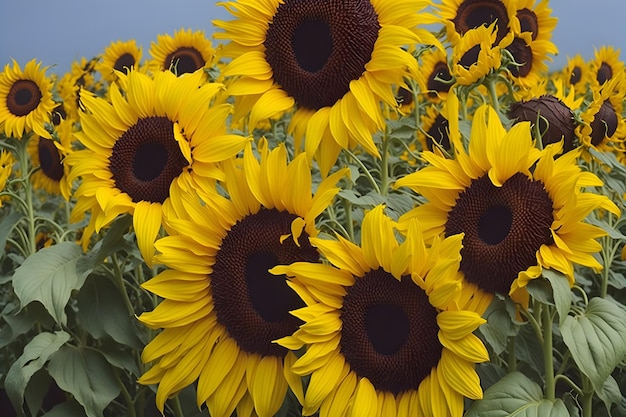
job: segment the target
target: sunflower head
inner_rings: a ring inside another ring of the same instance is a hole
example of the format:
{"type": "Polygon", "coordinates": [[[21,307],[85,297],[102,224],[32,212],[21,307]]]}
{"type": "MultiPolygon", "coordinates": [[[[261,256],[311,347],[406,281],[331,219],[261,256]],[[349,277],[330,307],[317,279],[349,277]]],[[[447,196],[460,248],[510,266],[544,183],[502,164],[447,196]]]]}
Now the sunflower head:
{"type": "Polygon", "coordinates": [[[440,16],[443,20],[446,27],[447,39],[455,46],[467,32],[482,26],[490,26],[495,25],[495,43],[501,42],[511,31],[511,27],[519,27],[516,15],[516,10],[512,2],[508,0],[443,0],[439,7],[440,16]]]}
{"type": "Polygon", "coordinates": [[[501,64],[501,49],[509,43],[512,37],[510,36],[502,40],[503,44],[499,46],[496,42],[496,38],[495,23],[488,26],[480,26],[465,32],[453,49],[451,70],[457,84],[462,85],[470,85],[481,81],[485,76],[499,68],[501,64]]]}
{"type": "Polygon", "coordinates": [[[50,123],[51,112],[56,107],[52,97],[52,80],[45,75],[47,67],[41,68],[41,63],[37,63],[34,59],[26,64],[23,71],[18,63],[14,59],[11,64],[6,64],[0,76],[0,127],[6,136],[20,139],[31,132],[49,139],[50,133],[45,129],[45,124],[50,123]]]}
{"type": "Polygon", "coordinates": [[[434,100],[446,98],[448,93],[454,82],[448,64],[448,58],[446,53],[438,49],[430,49],[420,55],[421,63],[421,69],[418,74],[417,80],[421,90],[426,93],[429,98],[434,100]]]}
{"type": "Polygon", "coordinates": [[[624,63],[620,58],[620,50],[610,46],[603,46],[599,49],[595,50],[594,57],[590,63],[591,74],[590,79],[593,90],[597,89],[608,81],[609,81],[615,78],[624,78],[624,63]]]}
{"type": "Polygon", "coordinates": [[[506,56],[510,59],[505,64],[514,83],[524,89],[532,88],[535,85],[539,84],[545,73],[547,73],[548,68],[545,62],[552,59],[552,55],[559,53],[556,47],[551,41],[541,39],[533,40],[531,32],[524,32],[514,36],[510,44],[505,48],[507,52],[506,56]]]}
{"type": "Polygon", "coordinates": [[[195,72],[200,69],[205,68],[209,68],[213,65],[216,52],[210,41],[205,35],[203,31],[193,31],[190,29],[180,29],[173,34],[175,35],[164,34],[158,35],[156,42],[152,42],[149,52],[151,59],[147,65],[151,68],[161,71],[168,70],[178,75],[195,72]]]}
{"type": "Polygon", "coordinates": [[[341,416],[352,403],[352,413],[359,415],[367,409],[384,409],[382,416],[395,416],[402,403],[409,408],[407,415],[428,415],[439,409],[454,417],[463,414],[463,397],[482,398],[482,391],[473,364],[489,359],[485,347],[472,332],[485,321],[475,312],[458,310],[455,302],[460,286],[458,269],[462,236],[435,239],[430,246],[425,244],[418,222],[412,222],[403,241],[397,242],[392,220],[385,215],[383,207],[379,206],[365,214],[363,221],[360,247],[340,237],[334,240],[316,238],[311,240],[327,260],[329,264],[311,264],[300,262],[272,269],[273,273],[285,273],[295,280],[293,286],[306,301],[307,306],[292,313],[305,321],[294,335],[277,341],[285,345],[306,345],[306,351],[293,365],[292,370],[298,375],[311,375],[303,403],[303,415],[313,414],[319,409],[322,414],[341,416]],[[450,324],[463,317],[468,319],[468,327],[457,333],[450,324]],[[338,401],[332,392],[343,392],[342,399],[338,401]],[[429,400],[412,402],[412,398],[429,400]]]}
{"type": "Polygon", "coordinates": [[[101,74],[104,79],[110,82],[114,81],[117,77],[115,71],[127,73],[129,71],[136,68],[140,65],[142,54],[142,48],[138,45],[134,39],[127,41],[119,41],[113,42],[106,47],[102,55],[102,59],[96,66],[96,70],[101,74]]]}

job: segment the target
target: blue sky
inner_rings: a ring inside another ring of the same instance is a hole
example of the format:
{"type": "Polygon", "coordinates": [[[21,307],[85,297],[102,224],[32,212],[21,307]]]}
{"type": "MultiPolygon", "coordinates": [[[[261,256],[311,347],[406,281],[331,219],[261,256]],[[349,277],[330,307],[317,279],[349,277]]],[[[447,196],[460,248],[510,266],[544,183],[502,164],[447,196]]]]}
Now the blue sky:
{"type": "MultiPolygon", "coordinates": [[[[211,20],[217,18],[228,19],[230,15],[212,0],[109,0],[105,2],[92,0],[67,0],[57,1],[31,0],[0,0],[2,10],[0,18],[0,65],[4,65],[14,58],[22,65],[34,57],[47,66],[54,66],[49,72],[63,73],[69,69],[72,61],[84,57],[90,58],[102,52],[107,45],[113,41],[134,39],[144,48],[144,58],[148,53],[150,42],[155,41],[158,34],[172,33],[181,28],[204,30],[208,37],[214,32],[211,20]]],[[[559,50],[559,55],[554,58],[551,68],[561,68],[568,58],[580,52],[586,60],[593,57],[594,49],[606,45],[611,45],[621,50],[620,59],[626,60],[626,26],[623,22],[626,14],[626,3],[622,0],[551,0],[550,5],[559,22],[553,34],[553,41],[559,50]]]]}

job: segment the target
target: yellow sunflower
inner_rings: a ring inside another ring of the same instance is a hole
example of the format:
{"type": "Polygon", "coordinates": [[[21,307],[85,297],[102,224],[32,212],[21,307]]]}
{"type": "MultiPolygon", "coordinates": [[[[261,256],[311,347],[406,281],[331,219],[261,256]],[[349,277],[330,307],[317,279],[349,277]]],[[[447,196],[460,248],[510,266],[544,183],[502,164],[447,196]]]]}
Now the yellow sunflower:
{"type": "Polygon", "coordinates": [[[49,194],[57,195],[61,195],[69,202],[71,186],[69,180],[69,166],[63,162],[66,155],[65,151],[71,149],[71,142],[73,138],[73,131],[71,122],[67,121],[63,121],[59,126],[55,127],[55,132],[54,139],[48,139],[37,136],[31,137],[28,146],[28,150],[31,162],[33,168],[38,168],[31,176],[33,187],[35,189],[41,189],[45,191],[49,194]]]}
{"type": "Polygon", "coordinates": [[[557,25],[558,19],[552,16],[552,10],[550,9],[548,0],[517,0],[516,7],[516,19],[512,21],[512,30],[516,33],[530,32],[533,41],[538,40],[551,41],[552,34],[557,25]]]}
{"type": "Polygon", "coordinates": [[[552,55],[556,55],[558,51],[556,47],[551,41],[543,39],[533,39],[533,33],[529,32],[523,32],[515,35],[512,41],[505,49],[514,61],[507,64],[510,77],[514,84],[523,89],[529,89],[541,82],[545,77],[548,71],[548,67],[545,61],[552,60],[552,55]]]}
{"type": "Polygon", "coordinates": [[[15,160],[11,152],[2,150],[0,153],[0,207],[2,207],[2,202],[7,200],[9,197],[1,194],[5,187],[6,183],[12,172],[15,160]]]}
{"type": "Polygon", "coordinates": [[[301,379],[289,371],[297,356],[273,341],[293,333],[301,322],[288,312],[304,305],[296,293],[289,288],[285,278],[272,275],[267,271],[276,265],[300,261],[319,262],[319,253],[309,242],[309,238],[318,235],[314,220],[331,202],[338,190],[335,184],[347,171],[339,171],[321,182],[313,196],[310,168],[304,153],[287,164],[287,150],[282,144],[270,152],[262,139],[260,146],[260,162],[255,156],[249,144],[242,160],[225,162],[225,187],[230,199],[215,191],[201,201],[190,193],[181,193],[167,202],[166,225],[169,235],[155,242],[158,253],[154,259],[169,268],[141,286],[165,299],[151,312],[143,313],[138,319],[152,329],[164,328],[144,349],[141,359],[152,366],[138,381],[143,384],[157,384],[156,405],[162,412],[166,399],[197,380],[197,405],[206,404],[212,417],[229,417],[236,408],[239,417],[272,417],[279,410],[290,387],[298,398],[303,398],[301,379]]]}
{"type": "Polygon", "coordinates": [[[438,106],[432,105],[428,105],[420,117],[420,128],[418,132],[418,138],[423,150],[433,151],[435,148],[439,148],[447,152],[451,150],[449,134],[450,129],[448,119],[440,110],[438,106]]]}
{"type": "Polygon", "coordinates": [[[136,40],[111,42],[105,49],[102,55],[101,61],[96,65],[96,69],[102,76],[106,80],[110,82],[116,80],[115,71],[126,72],[136,68],[140,65],[142,54],[142,48],[136,44],[136,40]]]}
{"type": "Polygon", "coordinates": [[[162,34],[157,36],[157,42],[152,42],[149,52],[151,60],[147,63],[148,67],[158,71],[169,70],[178,75],[188,73],[192,73],[202,68],[207,69],[213,65],[216,51],[213,47],[211,42],[205,35],[204,31],[193,31],[190,29],[180,29],[172,36],[168,34],[162,34]]]}
{"type": "Polygon", "coordinates": [[[575,91],[578,96],[583,96],[588,90],[588,86],[590,81],[591,71],[588,64],[580,54],[577,54],[572,57],[567,59],[567,64],[559,75],[564,80],[565,85],[574,87],[575,91]]]}
{"type": "Polygon", "coordinates": [[[626,122],[622,114],[625,92],[620,90],[616,85],[620,82],[620,78],[614,77],[596,90],[594,89],[593,100],[581,114],[582,124],[578,125],[576,132],[581,143],[587,148],[591,148],[601,151],[618,151],[623,148],[623,144],[626,137],[626,122]]]}
{"type": "Polygon", "coordinates": [[[91,211],[90,221],[83,237],[83,247],[87,246],[92,233],[100,230],[122,213],[133,214],[133,222],[139,248],[146,262],[150,264],[153,252],[153,243],[161,224],[162,204],[170,197],[170,187],[182,186],[198,188],[199,184],[221,177],[218,162],[236,155],[249,139],[241,136],[226,134],[226,120],[231,111],[231,104],[209,105],[211,100],[223,86],[217,83],[204,84],[202,71],[179,77],[168,71],[159,72],[152,78],[138,71],[132,71],[127,75],[118,72],[119,80],[110,91],[111,103],[86,91],[81,93],[81,101],[87,110],[79,117],[82,130],[74,134],[86,149],[72,153],[67,159],[71,167],[70,180],[82,177],[82,182],[76,191],[77,204],[72,212],[72,221],[80,220],[85,212],[91,211]]]}
{"type": "Polygon", "coordinates": [[[480,26],[474,29],[467,30],[453,48],[451,70],[452,74],[455,78],[456,84],[465,86],[480,82],[486,76],[500,67],[501,63],[501,49],[509,45],[512,39],[512,35],[506,37],[501,40],[499,44],[496,43],[497,32],[495,23],[488,26],[480,26]]]}
{"type": "Polygon", "coordinates": [[[422,92],[426,93],[428,98],[435,101],[441,100],[445,100],[448,92],[454,83],[448,64],[448,57],[445,51],[438,49],[429,49],[420,55],[421,64],[417,77],[418,84],[422,92]]]}
{"type": "Polygon", "coordinates": [[[34,59],[26,64],[23,72],[16,60],[12,60],[12,67],[7,63],[0,75],[0,129],[6,136],[20,139],[26,134],[33,132],[38,135],[48,138],[50,135],[43,125],[50,122],[51,113],[56,105],[52,98],[52,82],[45,74],[47,67],[41,68],[41,63],[37,63],[34,59]]]}
{"type": "Polygon", "coordinates": [[[590,82],[594,91],[611,79],[616,78],[624,78],[624,62],[619,58],[620,50],[612,46],[603,46],[599,49],[595,50],[594,57],[589,64],[591,71],[590,82]]]}
{"type": "Polygon", "coordinates": [[[483,26],[487,26],[496,25],[496,30],[495,43],[500,43],[509,33],[512,27],[519,27],[519,23],[514,22],[517,18],[515,4],[514,0],[442,0],[441,4],[438,6],[439,14],[443,20],[446,30],[447,39],[454,47],[466,33],[473,29],[483,26]]]}
{"type": "Polygon", "coordinates": [[[253,129],[263,120],[274,118],[296,107],[289,129],[297,139],[296,147],[301,146],[302,136],[306,137],[304,148],[310,159],[317,154],[322,173],[326,174],[335,162],[340,149],[361,145],[370,155],[380,155],[371,135],[385,126],[381,104],[394,108],[398,107],[395,96],[396,86],[404,85],[403,78],[417,72],[417,61],[404,47],[415,44],[441,45],[427,29],[417,29],[418,25],[435,21],[435,17],[419,12],[430,3],[420,0],[326,0],[286,1],[272,0],[265,2],[241,0],[222,4],[238,19],[231,21],[214,21],[215,25],[224,31],[215,33],[216,38],[230,40],[223,50],[223,55],[234,59],[224,68],[223,76],[230,78],[229,93],[237,97],[249,97],[249,128],[253,129]]]}
{"type": "Polygon", "coordinates": [[[493,298],[494,293],[510,294],[515,301],[525,304],[528,295],[524,287],[529,280],[539,277],[543,268],[558,270],[568,277],[571,286],[574,282],[573,262],[598,270],[603,268],[592,255],[602,248],[595,238],[606,235],[604,231],[583,221],[592,210],[600,207],[618,215],[618,208],[605,196],[583,191],[585,187],[602,185],[601,181],[591,172],[582,172],[576,161],[581,151],[575,149],[555,159],[560,150],[560,144],[553,144],[540,151],[533,146],[529,122],[521,122],[506,131],[494,110],[484,104],[475,113],[467,152],[456,136],[451,136],[456,157],[451,160],[430,152],[425,152],[421,155],[431,165],[396,181],[395,187],[409,187],[426,198],[428,202],[411,210],[398,220],[404,229],[412,217],[420,219],[426,233],[435,236],[443,232],[447,236],[464,232],[461,267],[476,310],[482,314],[493,298]]]}
{"type": "Polygon", "coordinates": [[[339,237],[335,240],[315,238],[310,241],[328,260],[330,264],[300,262],[273,268],[271,272],[294,277],[293,287],[308,305],[291,313],[305,322],[295,334],[278,340],[279,344],[294,349],[306,345],[306,352],[291,366],[294,373],[310,377],[303,403],[303,415],[307,416],[319,412],[320,417],[349,415],[386,417],[428,415],[461,417],[464,407],[464,398],[481,399],[482,393],[479,378],[474,369],[476,362],[488,361],[488,354],[482,342],[472,332],[486,321],[475,312],[457,309],[456,300],[461,286],[458,272],[462,235],[434,239],[431,246],[426,246],[417,221],[412,222],[403,242],[398,244],[391,219],[384,214],[382,205],[365,214],[362,227],[361,247],[339,237]]]}

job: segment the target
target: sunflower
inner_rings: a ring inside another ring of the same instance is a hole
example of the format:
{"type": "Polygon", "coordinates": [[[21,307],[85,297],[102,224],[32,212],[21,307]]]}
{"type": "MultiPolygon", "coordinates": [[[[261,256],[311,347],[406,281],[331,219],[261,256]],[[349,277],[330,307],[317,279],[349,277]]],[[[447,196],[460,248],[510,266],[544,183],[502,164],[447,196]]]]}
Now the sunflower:
{"type": "Polygon", "coordinates": [[[594,91],[608,81],[614,78],[624,78],[624,62],[619,59],[620,51],[612,46],[603,46],[599,49],[595,50],[594,57],[589,64],[591,69],[590,82],[594,91]]]}
{"type": "Polygon", "coordinates": [[[496,44],[496,39],[497,33],[495,23],[488,26],[480,26],[474,29],[468,30],[460,39],[453,48],[451,71],[455,79],[456,84],[467,86],[482,81],[482,79],[500,67],[501,63],[501,49],[509,44],[512,38],[510,35],[500,41],[500,44],[496,44]]]}
{"type": "Polygon", "coordinates": [[[451,150],[450,144],[449,131],[450,129],[447,117],[439,110],[437,106],[431,105],[426,107],[425,112],[420,116],[421,121],[420,125],[421,127],[418,132],[418,137],[423,149],[426,150],[432,151],[436,148],[440,148],[447,152],[451,150]]]}
{"type": "Polygon", "coordinates": [[[8,137],[12,136],[18,139],[31,132],[44,137],[51,137],[44,125],[50,122],[50,115],[55,106],[52,96],[52,82],[45,74],[47,67],[41,68],[41,63],[37,63],[34,59],[26,64],[23,72],[16,60],[12,60],[12,67],[7,63],[0,75],[0,129],[8,137]]]}
{"type": "Polygon", "coordinates": [[[422,92],[425,92],[430,99],[437,101],[437,99],[445,100],[447,94],[454,82],[448,64],[448,58],[446,53],[439,49],[429,49],[420,55],[421,63],[420,70],[417,75],[417,80],[422,92]]]}
{"type": "Polygon", "coordinates": [[[623,104],[625,93],[615,86],[620,82],[620,78],[614,77],[597,90],[594,90],[593,100],[584,111],[580,115],[583,123],[577,127],[576,132],[582,144],[587,148],[592,148],[601,151],[618,151],[623,148],[623,143],[626,138],[626,123],[622,115],[623,104]]]}
{"type": "Polygon", "coordinates": [[[7,200],[9,197],[1,194],[5,187],[6,183],[12,172],[15,160],[11,152],[2,150],[0,153],[0,207],[2,207],[2,202],[7,200]]]}
{"type": "Polygon", "coordinates": [[[207,39],[203,31],[193,31],[190,29],[180,29],[174,33],[174,37],[167,34],[157,35],[157,42],[152,42],[149,52],[151,59],[147,66],[157,71],[169,70],[178,75],[188,73],[192,73],[202,68],[208,69],[213,65],[216,52],[212,45],[211,41],[207,39]]]}
{"type": "Polygon", "coordinates": [[[560,74],[566,85],[574,87],[576,94],[583,96],[588,90],[588,86],[590,81],[591,71],[588,64],[580,54],[577,54],[572,57],[567,59],[567,63],[560,74]]]}
{"type": "Polygon", "coordinates": [[[305,0],[271,0],[264,2],[243,0],[222,3],[237,19],[233,21],[214,21],[215,25],[224,31],[215,33],[215,38],[231,40],[223,49],[224,56],[235,58],[224,68],[223,75],[231,79],[228,92],[237,97],[250,97],[249,127],[253,130],[262,120],[271,119],[297,107],[289,128],[301,145],[302,136],[306,136],[305,151],[312,158],[319,151],[318,161],[324,175],[328,172],[342,148],[352,148],[359,144],[371,155],[380,155],[372,138],[373,132],[384,128],[385,122],[380,103],[396,108],[395,86],[405,85],[402,77],[417,73],[417,61],[404,47],[420,43],[441,46],[435,37],[425,29],[417,29],[417,25],[435,21],[434,16],[417,13],[430,3],[420,0],[305,0]]]}
{"type": "Polygon", "coordinates": [[[127,72],[138,67],[141,61],[142,53],[142,48],[138,45],[134,39],[127,41],[118,41],[110,43],[103,52],[101,61],[96,65],[96,69],[106,81],[113,82],[116,78],[115,71],[127,72]]]}
{"type": "Polygon", "coordinates": [[[111,103],[86,91],[80,95],[86,109],[80,119],[82,130],[74,135],[86,147],[67,156],[71,167],[70,182],[81,176],[82,182],[74,194],[78,201],[72,213],[71,221],[80,220],[85,212],[91,211],[90,221],[83,237],[83,248],[87,246],[92,233],[100,230],[121,214],[128,213],[133,215],[133,222],[139,248],[146,262],[150,264],[153,251],[153,243],[161,224],[162,204],[169,198],[171,186],[196,187],[212,178],[217,179],[221,176],[217,163],[238,153],[249,138],[226,134],[226,120],[231,110],[230,104],[209,106],[211,100],[223,86],[217,83],[204,84],[202,71],[179,77],[168,71],[159,72],[152,78],[138,71],[132,71],[127,75],[118,72],[119,80],[110,91],[111,103]]]}
{"type": "Polygon", "coordinates": [[[339,189],[334,186],[346,170],[332,174],[319,184],[313,196],[310,167],[303,153],[287,164],[287,150],[282,144],[270,152],[265,141],[261,140],[259,162],[248,144],[242,160],[225,162],[225,187],[230,199],[215,191],[201,202],[190,194],[182,194],[167,202],[166,228],[170,234],[156,242],[158,253],[154,259],[169,268],[141,286],[165,299],[151,312],[143,313],[138,319],[151,328],[163,330],[145,348],[142,355],[144,362],[152,362],[152,366],[138,381],[143,384],[158,384],[156,403],[161,412],[167,398],[197,380],[197,405],[206,404],[211,417],[229,417],[236,408],[238,416],[250,416],[253,410],[261,417],[272,417],[283,404],[289,385],[298,398],[302,398],[303,387],[299,378],[289,370],[296,358],[293,352],[272,342],[293,333],[301,322],[288,311],[304,306],[303,302],[288,286],[285,278],[269,274],[268,270],[278,264],[289,264],[296,261],[319,262],[319,253],[309,242],[309,238],[318,235],[314,220],[330,203],[339,189]]]}
{"type": "Polygon", "coordinates": [[[510,44],[505,48],[513,62],[506,64],[509,71],[510,77],[514,84],[523,89],[528,89],[538,84],[545,76],[548,71],[547,60],[551,60],[553,55],[559,53],[556,47],[550,40],[540,39],[533,39],[531,32],[523,32],[515,35],[510,44]]]}
{"type": "Polygon", "coordinates": [[[316,264],[301,262],[275,267],[271,272],[294,277],[293,287],[306,302],[307,306],[292,312],[305,323],[292,335],[277,341],[290,349],[306,345],[306,351],[292,366],[293,372],[310,378],[303,404],[303,415],[337,416],[344,415],[351,406],[351,414],[387,417],[402,415],[447,415],[458,417],[462,416],[464,397],[482,399],[482,391],[474,364],[488,360],[488,354],[483,344],[472,332],[486,321],[475,312],[456,309],[456,300],[460,286],[458,270],[462,235],[434,240],[430,247],[425,245],[418,223],[413,220],[402,244],[396,240],[391,219],[385,215],[381,205],[366,213],[363,221],[361,247],[340,237],[336,240],[314,238],[310,240],[328,260],[330,264],[316,264]]]}
{"type": "Polygon", "coordinates": [[[471,30],[483,26],[487,26],[496,25],[496,30],[495,43],[500,43],[508,34],[511,30],[512,22],[514,27],[519,27],[519,23],[515,23],[516,18],[516,10],[514,1],[510,0],[443,0],[441,4],[438,6],[439,14],[443,20],[446,30],[447,37],[453,46],[459,42],[462,36],[471,30]]]}
{"type": "Polygon", "coordinates": [[[539,0],[539,4],[536,0],[517,0],[516,7],[516,19],[512,21],[512,30],[517,33],[529,32],[533,41],[538,40],[551,41],[552,34],[557,25],[558,18],[551,16],[552,12],[549,6],[548,0],[539,0]]]}
{"type": "Polygon", "coordinates": [[[579,148],[569,152],[554,160],[560,149],[560,144],[553,144],[540,151],[533,146],[529,122],[516,123],[507,133],[493,108],[483,105],[475,113],[467,152],[456,136],[452,137],[455,159],[451,160],[430,152],[425,152],[421,155],[431,165],[396,181],[395,187],[408,187],[424,196],[428,202],[409,211],[399,219],[401,229],[413,218],[421,219],[426,233],[435,236],[443,232],[447,236],[464,232],[461,267],[476,310],[482,314],[496,293],[510,294],[515,301],[525,304],[528,295],[524,288],[528,281],[541,276],[541,268],[554,269],[567,275],[571,286],[574,282],[573,263],[580,264],[600,271],[602,267],[592,255],[602,248],[595,238],[606,235],[605,231],[582,221],[593,210],[599,207],[619,215],[617,207],[605,196],[582,191],[584,187],[602,185],[601,181],[591,172],[582,172],[577,163],[579,148]]]}
{"type": "Polygon", "coordinates": [[[28,148],[32,167],[37,169],[31,176],[33,188],[43,190],[49,194],[56,195],[61,195],[69,202],[71,186],[69,182],[69,166],[63,162],[64,159],[71,147],[71,142],[73,138],[73,131],[71,122],[67,121],[62,121],[59,125],[55,127],[55,132],[52,139],[34,136],[29,139],[28,148]]]}

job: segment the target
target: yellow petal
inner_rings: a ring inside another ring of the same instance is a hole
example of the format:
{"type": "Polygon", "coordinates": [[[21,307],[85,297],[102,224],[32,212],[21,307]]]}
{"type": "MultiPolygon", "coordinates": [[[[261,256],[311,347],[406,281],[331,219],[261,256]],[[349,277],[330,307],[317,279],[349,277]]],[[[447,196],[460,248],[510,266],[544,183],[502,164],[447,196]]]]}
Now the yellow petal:
{"type": "Polygon", "coordinates": [[[133,217],[133,225],[135,232],[138,246],[144,260],[149,267],[152,267],[152,263],[155,249],[154,244],[161,226],[162,218],[162,213],[161,204],[157,203],[153,203],[146,201],[139,201],[135,207],[133,217]]]}

